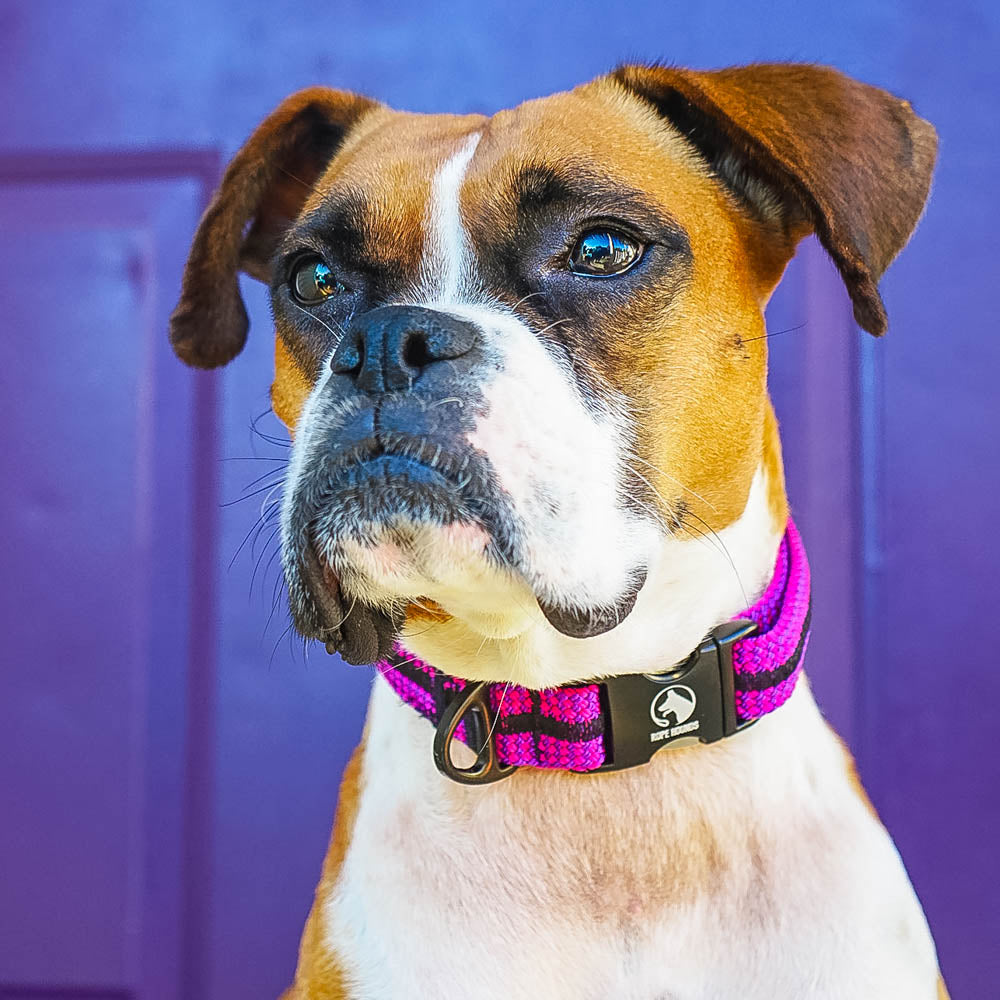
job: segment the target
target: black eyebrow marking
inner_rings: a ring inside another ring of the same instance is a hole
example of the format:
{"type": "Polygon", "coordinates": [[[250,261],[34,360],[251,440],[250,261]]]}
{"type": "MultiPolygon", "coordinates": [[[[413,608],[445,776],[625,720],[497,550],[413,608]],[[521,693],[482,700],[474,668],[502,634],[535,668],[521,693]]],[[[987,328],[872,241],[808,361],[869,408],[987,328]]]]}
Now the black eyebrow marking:
{"type": "Polygon", "coordinates": [[[512,187],[517,217],[521,219],[535,215],[572,209],[590,216],[604,216],[630,222],[646,235],[666,244],[676,250],[690,252],[690,243],[686,232],[679,222],[651,200],[644,192],[630,187],[619,180],[595,171],[592,164],[570,162],[558,168],[545,164],[528,164],[514,176],[512,187]]]}
{"type": "Polygon", "coordinates": [[[521,169],[514,179],[513,186],[519,210],[528,209],[567,200],[574,197],[574,192],[568,181],[551,166],[539,165],[530,165],[521,169]]]}
{"type": "Polygon", "coordinates": [[[291,226],[278,245],[275,261],[286,262],[304,250],[314,250],[321,255],[333,250],[341,258],[356,263],[365,261],[367,200],[363,194],[346,189],[314,209],[291,226]]]}

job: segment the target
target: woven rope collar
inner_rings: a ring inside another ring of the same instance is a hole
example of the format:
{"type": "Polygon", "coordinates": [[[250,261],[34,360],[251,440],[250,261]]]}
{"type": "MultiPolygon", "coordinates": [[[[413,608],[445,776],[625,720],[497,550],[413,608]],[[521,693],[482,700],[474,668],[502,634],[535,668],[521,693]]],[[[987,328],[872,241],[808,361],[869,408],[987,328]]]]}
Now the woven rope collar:
{"type": "Polygon", "coordinates": [[[398,647],[392,657],[376,665],[397,696],[438,727],[434,756],[439,768],[455,780],[482,783],[502,777],[521,766],[587,772],[615,770],[645,762],[662,746],[714,741],[743,728],[781,706],[790,697],[800,673],[810,627],[810,575],[804,547],[794,523],[789,521],[779,548],[771,581],[761,599],[726,626],[719,627],[685,663],[662,674],[611,677],[607,681],[538,691],[503,683],[473,683],[445,674],[398,647]],[[451,764],[450,745],[452,738],[467,744],[479,755],[476,768],[462,770],[451,764]]]}

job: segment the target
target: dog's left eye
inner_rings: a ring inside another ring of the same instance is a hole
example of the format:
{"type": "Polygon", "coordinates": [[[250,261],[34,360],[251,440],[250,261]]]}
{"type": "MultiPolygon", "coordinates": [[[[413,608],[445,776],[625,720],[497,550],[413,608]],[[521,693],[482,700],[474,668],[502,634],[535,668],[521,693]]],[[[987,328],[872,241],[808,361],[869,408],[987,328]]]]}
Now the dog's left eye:
{"type": "Polygon", "coordinates": [[[569,265],[571,272],[587,276],[604,277],[619,275],[633,267],[642,256],[642,246],[625,234],[612,230],[594,230],[583,235],[577,242],[570,256],[569,265]]]}
{"type": "Polygon", "coordinates": [[[345,286],[336,279],[331,269],[318,257],[309,257],[303,259],[295,265],[291,274],[289,284],[294,297],[300,304],[315,305],[346,291],[345,286]]]}

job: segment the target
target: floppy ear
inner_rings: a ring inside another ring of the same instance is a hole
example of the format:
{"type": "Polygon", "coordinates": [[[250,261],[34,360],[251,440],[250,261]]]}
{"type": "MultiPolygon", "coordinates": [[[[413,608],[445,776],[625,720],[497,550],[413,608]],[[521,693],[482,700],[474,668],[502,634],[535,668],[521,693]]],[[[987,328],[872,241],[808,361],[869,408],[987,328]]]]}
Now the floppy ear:
{"type": "Polygon", "coordinates": [[[170,319],[170,340],[178,356],[190,365],[209,369],[227,363],[241,351],[247,337],[248,319],[239,288],[237,271],[242,270],[262,281],[270,281],[270,258],[281,236],[298,215],[311,190],[342,143],[348,131],[376,102],[350,93],[319,87],[302,91],[288,98],[257,128],[232,161],[199,224],[184,271],[181,298],[170,319]]]}
{"type": "Polygon", "coordinates": [[[861,327],[877,336],[886,332],[887,318],[876,282],[910,237],[927,198],[938,143],[933,127],[915,114],[908,103],[826,67],[790,64],[761,64],[707,72],[661,67],[625,66],[614,72],[611,77],[672,122],[700,151],[724,183],[757,207],[777,196],[788,225],[813,230],[838,267],[852,299],[855,318],[861,327]]]}

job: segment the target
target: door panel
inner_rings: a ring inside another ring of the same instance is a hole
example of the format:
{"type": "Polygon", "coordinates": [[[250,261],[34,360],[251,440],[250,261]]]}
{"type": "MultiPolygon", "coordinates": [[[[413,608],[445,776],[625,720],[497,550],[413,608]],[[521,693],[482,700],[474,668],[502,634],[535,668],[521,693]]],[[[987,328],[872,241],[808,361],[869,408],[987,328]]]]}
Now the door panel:
{"type": "Polygon", "coordinates": [[[187,660],[191,646],[192,500],[198,441],[193,379],[173,362],[162,336],[167,297],[178,276],[178,250],[197,215],[203,184],[198,178],[133,181],[110,172],[105,182],[71,180],[71,164],[40,159],[32,175],[52,174],[49,183],[22,183],[12,163],[0,188],[0,265],[6,332],[0,343],[0,415],[8,475],[0,499],[7,579],[15,581],[0,608],[4,668],[0,679],[0,995],[59,987],[62,996],[178,997],[180,922],[185,903],[182,878],[187,660]]]}

